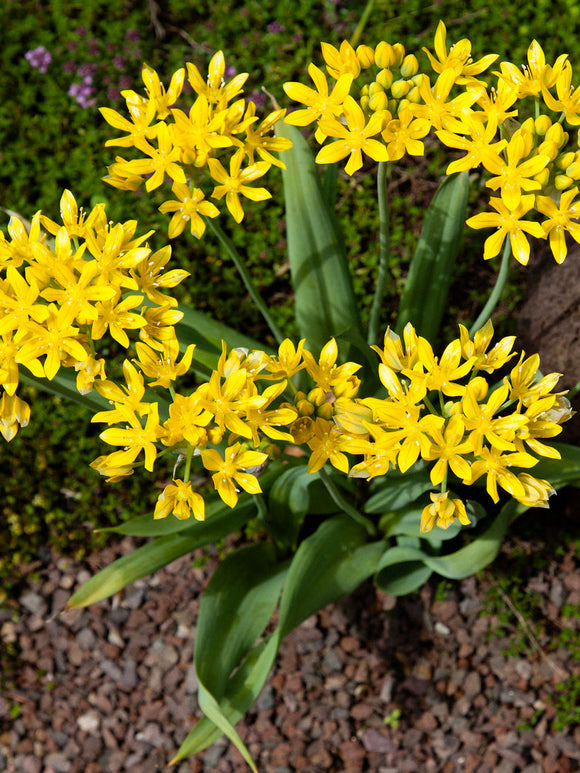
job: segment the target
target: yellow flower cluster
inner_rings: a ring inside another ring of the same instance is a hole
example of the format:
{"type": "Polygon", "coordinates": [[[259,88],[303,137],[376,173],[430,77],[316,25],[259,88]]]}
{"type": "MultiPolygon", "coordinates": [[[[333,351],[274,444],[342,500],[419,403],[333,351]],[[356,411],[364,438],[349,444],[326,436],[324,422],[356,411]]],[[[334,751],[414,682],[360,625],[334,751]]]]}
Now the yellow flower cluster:
{"type": "Polygon", "coordinates": [[[30,419],[30,406],[16,394],[19,383],[19,367],[24,366],[37,378],[53,379],[61,367],[73,367],[77,372],[77,389],[84,394],[90,392],[96,379],[105,379],[105,360],[98,356],[94,344],[108,334],[126,349],[130,343],[128,331],[139,331],[140,360],[145,364],[148,356],[162,356],[167,363],[174,363],[178,348],[174,326],[184,314],[176,309],[177,301],[162,291],[174,287],[190,274],[180,269],[165,270],[172,253],[169,245],[152,254],[146,242],[153,232],[136,237],[137,221],[114,224],[108,221],[104,204],[99,204],[88,213],[79,208],[71,192],[66,190],[61,199],[61,225],[36,212],[28,232],[20,218],[12,217],[8,227],[8,238],[0,235],[0,431],[6,440],[11,440],[30,419]]]}
{"type": "Polygon", "coordinates": [[[336,82],[331,89],[324,73],[312,63],[308,70],[316,89],[292,82],[283,85],[288,97],[306,106],[287,115],[285,122],[302,127],[316,122],[316,140],[323,145],[315,160],[323,165],[347,158],[346,173],[352,174],[362,167],[363,153],[378,162],[397,161],[407,154],[424,155],[424,139],[432,129],[442,143],[465,154],[448,165],[447,174],[483,167],[489,177],[486,186],[499,194],[491,198],[492,213],[480,213],[466,221],[471,227],[497,229],[486,241],[484,259],[495,257],[508,236],[514,257],[522,264],[528,263],[530,251],[527,235],[548,240],[555,260],[560,263],[567,257],[566,232],[580,243],[580,227],[575,221],[580,215],[580,149],[577,132],[567,130],[580,125],[580,88],[572,87],[572,68],[565,54],[558,57],[553,65],[547,64],[541,46],[534,40],[528,49],[528,64],[520,69],[508,62],[501,62],[491,85],[478,78],[498,57],[491,54],[473,62],[470,41],[464,38],[447,49],[445,25],[440,21],[435,37],[433,54],[426,49],[431,73],[420,72],[418,58],[399,43],[380,42],[374,49],[364,44],[355,49],[345,40],[338,49],[323,42],[322,51],[328,76],[336,82]]]}
{"type": "Polygon", "coordinates": [[[446,529],[455,518],[469,524],[464,502],[450,496],[448,485],[469,486],[485,475],[487,491],[495,503],[499,500],[498,486],[520,502],[532,506],[545,506],[553,490],[550,483],[524,471],[536,465],[540,457],[559,458],[559,452],[542,441],[560,434],[560,425],[572,415],[564,394],[552,392],[560,376],[554,373],[537,380],[539,357],[521,357],[508,375],[491,389],[485,376],[501,369],[513,356],[514,337],[504,338],[492,347],[493,328],[490,322],[470,339],[465,328],[460,325],[460,337],[448,345],[439,359],[428,342],[407,325],[403,340],[387,329],[383,348],[373,347],[380,356],[379,374],[386,396],[358,398],[360,365],[351,361],[337,366],[338,349],[334,338],[325,345],[317,361],[301,340],[297,347],[285,339],[275,356],[236,348],[228,353],[225,344],[217,367],[208,380],[186,396],[175,392],[167,420],[160,419],[157,403],[144,402],[145,377],[158,377],[160,372],[148,371],[140,361],[141,373],[126,360],[124,368],[126,386],[122,389],[105,380],[97,388],[112,401],[113,409],[96,414],[92,419],[110,425],[100,436],[107,443],[121,448],[96,460],[92,466],[113,481],[131,473],[142,452],[146,469],[151,471],[157,456],[170,452],[178,457],[173,477],[160,496],[154,515],[204,518],[204,500],[191,486],[191,463],[197,460],[224,502],[234,508],[240,488],[252,494],[261,492],[258,471],[289,446],[303,446],[308,458],[308,472],[315,473],[328,463],[351,477],[373,479],[395,469],[406,473],[420,460],[429,464],[431,483],[439,488],[422,514],[421,529],[428,532],[435,524],[446,529]],[[309,391],[297,391],[291,377],[303,370],[311,383],[309,391]],[[184,463],[182,480],[176,476],[177,465],[184,463]],[[292,400],[287,399],[288,389],[294,392],[292,400]]]}
{"type": "Polygon", "coordinates": [[[289,139],[271,136],[273,127],[284,116],[285,110],[274,110],[261,122],[256,114],[256,104],[241,97],[248,73],[237,74],[229,81],[225,80],[226,67],[223,53],[219,50],[210,61],[207,79],[203,78],[195,65],[187,62],[187,78],[196,96],[188,112],[176,107],[185,82],[185,67],[174,73],[168,89],[164,88],[156,71],[145,64],[142,74],[147,96],[142,96],[131,90],[123,91],[130,120],[110,108],[100,108],[102,115],[111,126],[127,133],[120,138],[107,141],[106,145],[133,148],[142,153],[141,157],[127,160],[119,155],[108,169],[109,175],[104,179],[113,186],[125,190],[137,190],[144,182],[147,192],[157,188],[168,178],[172,181],[172,192],[175,198],[165,201],[159,208],[162,213],[172,213],[168,231],[170,238],[177,236],[189,225],[192,234],[200,239],[205,229],[204,217],[216,217],[220,210],[207,199],[203,187],[209,179],[213,181],[212,198],[217,201],[225,199],[227,209],[238,223],[244,218],[241,196],[260,202],[272,196],[264,187],[256,187],[252,184],[265,175],[272,165],[284,168],[284,164],[272,153],[291,147],[289,139]],[[225,154],[229,159],[225,167],[218,157],[225,154]]]}

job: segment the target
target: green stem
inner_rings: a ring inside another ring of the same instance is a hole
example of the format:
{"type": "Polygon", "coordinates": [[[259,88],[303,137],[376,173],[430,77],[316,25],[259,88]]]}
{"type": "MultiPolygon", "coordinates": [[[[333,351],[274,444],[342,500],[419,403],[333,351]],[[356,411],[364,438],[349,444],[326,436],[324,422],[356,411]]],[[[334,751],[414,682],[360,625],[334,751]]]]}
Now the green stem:
{"type": "Polygon", "coordinates": [[[268,309],[262,298],[261,298],[241,257],[233,244],[213,218],[204,217],[205,224],[213,231],[233,262],[240,275],[245,286],[252,300],[262,315],[278,344],[282,343],[284,337],[269,313],[268,309]]]}
{"type": "Polygon", "coordinates": [[[469,332],[471,339],[477,331],[487,322],[500,299],[508,277],[511,254],[511,245],[509,237],[507,235],[499,270],[495,285],[484,307],[469,332]]]}
{"type": "Polygon", "coordinates": [[[319,472],[320,478],[325,486],[335,504],[341,508],[345,513],[360,525],[364,527],[368,534],[372,537],[376,536],[376,529],[374,525],[371,521],[356,510],[353,506],[349,504],[336,487],[330,478],[322,468],[319,472]]]}
{"type": "Polygon", "coordinates": [[[369,18],[373,10],[374,4],[374,0],[368,0],[365,8],[357,26],[350,40],[351,45],[356,48],[369,18]]]}
{"type": "Polygon", "coordinates": [[[388,162],[379,162],[377,182],[378,205],[380,224],[379,257],[379,267],[376,286],[370,316],[367,341],[369,345],[376,344],[381,308],[386,285],[389,262],[390,250],[389,217],[387,186],[388,162]]]}

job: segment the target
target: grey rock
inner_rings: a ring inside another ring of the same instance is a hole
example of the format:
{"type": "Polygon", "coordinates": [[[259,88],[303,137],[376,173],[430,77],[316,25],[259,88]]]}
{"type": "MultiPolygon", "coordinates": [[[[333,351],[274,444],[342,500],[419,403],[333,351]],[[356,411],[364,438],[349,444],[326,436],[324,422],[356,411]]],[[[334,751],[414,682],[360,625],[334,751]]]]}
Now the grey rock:
{"type": "Polygon", "coordinates": [[[48,608],[46,601],[39,594],[32,591],[29,591],[22,595],[19,600],[21,605],[29,612],[40,617],[44,617],[46,615],[48,608]]]}

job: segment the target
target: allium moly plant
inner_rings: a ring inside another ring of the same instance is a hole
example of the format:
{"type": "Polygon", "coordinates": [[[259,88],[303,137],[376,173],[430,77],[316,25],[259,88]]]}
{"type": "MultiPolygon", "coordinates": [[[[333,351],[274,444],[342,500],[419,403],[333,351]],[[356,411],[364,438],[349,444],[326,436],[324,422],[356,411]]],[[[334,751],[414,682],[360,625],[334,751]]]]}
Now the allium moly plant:
{"type": "Polygon", "coordinates": [[[253,540],[227,554],[212,577],[201,601],[194,656],[203,716],[187,736],[173,760],[195,754],[226,733],[254,770],[255,765],[234,727],[262,689],[284,636],[306,618],[372,576],[380,590],[397,596],[417,590],[434,572],[448,579],[462,579],[492,562],[510,522],[530,508],[546,508],[557,487],[580,480],[580,450],[554,441],[573,412],[555,373],[542,375],[538,356],[520,351],[513,336],[496,339],[490,316],[500,296],[512,256],[526,264],[530,239],[546,239],[557,262],[565,260],[567,234],[578,240],[580,153],[573,127],[580,125],[580,98],[566,54],[550,65],[534,40],[524,69],[488,55],[474,61],[468,39],[447,46],[445,24],[439,23],[432,51],[408,53],[400,43],[322,45],[322,61],[307,68],[313,86],[294,81],[283,88],[298,109],[276,108],[263,118],[243,95],[246,73],[227,78],[223,52],[214,54],[206,76],[192,63],[174,73],[166,89],[156,71],[143,65],[144,93],[124,92],[126,115],[103,106],[101,115],[118,132],[106,144],[120,149],[108,171],[107,182],[126,191],[171,187],[160,211],[168,215],[168,237],[214,230],[268,324],[277,344],[268,347],[177,302],[171,291],[189,275],[171,264],[171,246],[159,246],[133,221],[113,224],[101,204],[86,212],[69,190],[62,194],[60,223],[37,211],[28,227],[14,216],[0,245],[0,429],[7,442],[30,420],[31,408],[18,393],[19,384],[32,382],[84,403],[101,426],[106,452],[90,465],[115,486],[142,465],[160,492],[154,511],[112,530],[152,540],[102,570],[71,597],[70,606],[83,606],[107,597],[171,561],[252,524],[253,540]],[[300,340],[290,340],[278,329],[219,220],[229,216],[239,225],[249,201],[267,202],[270,192],[261,184],[272,164],[283,170],[289,255],[300,340]],[[389,269],[387,178],[391,165],[422,154],[429,134],[454,151],[446,176],[428,211],[393,329],[378,330],[389,269]],[[482,168],[491,208],[467,219],[467,226],[491,228],[483,258],[492,259],[503,249],[497,284],[470,330],[460,323],[455,339],[435,349],[465,218],[470,170],[482,168]],[[362,331],[346,253],[333,212],[337,165],[344,162],[346,174],[376,174],[380,220],[379,269],[368,331],[362,331]],[[119,369],[103,355],[111,338],[126,355],[119,369]],[[314,156],[298,128],[312,125],[319,148],[314,156]],[[187,99],[181,93],[187,77],[194,95],[187,99]]]}

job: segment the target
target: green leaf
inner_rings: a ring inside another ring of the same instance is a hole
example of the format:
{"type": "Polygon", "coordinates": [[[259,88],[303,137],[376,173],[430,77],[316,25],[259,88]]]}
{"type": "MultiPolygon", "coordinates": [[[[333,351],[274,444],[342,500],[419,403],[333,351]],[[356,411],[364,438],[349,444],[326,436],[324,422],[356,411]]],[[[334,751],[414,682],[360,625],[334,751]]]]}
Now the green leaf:
{"type": "Polygon", "coordinates": [[[528,508],[511,499],[503,508],[486,531],[466,546],[450,554],[441,556],[432,556],[418,548],[403,546],[395,546],[385,551],[379,562],[375,580],[379,588],[394,595],[400,595],[417,589],[420,585],[419,579],[423,576],[428,576],[434,571],[441,575],[450,579],[462,579],[478,572],[494,560],[497,555],[501,542],[510,523],[528,508]]]}
{"type": "Polygon", "coordinates": [[[365,513],[381,513],[391,510],[397,510],[416,501],[424,492],[433,488],[428,472],[424,469],[413,472],[408,472],[404,475],[391,477],[388,475],[384,476],[377,491],[367,501],[364,508],[365,513]]]}
{"type": "MultiPolygon", "coordinates": [[[[231,674],[252,648],[268,623],[276,607],[288,565],[277,563],[273,546],[269,543],[263,542],[248,546],[228,555],[215,572],[206,589],[201,604],[197,627],[194,661],[199,683],[199,697],[200,707],[209,721],[230,738],[250,766],[256,770],[249,753],[221,705],[221,700],[227,689],[231,674]]],[[[199,744],[203,734],[199,733],[188,741],[189,754],[200,750],[199,744]]]]}
{"type": "Polygon", "coordinates": [[[286,470],[280,475],[272,486],[269,493],[267,512],[263,522],[268,532],[281,547],[295,550],[300,529],[305,516],[309,509],[309,495],[308,488],[318,477],[309,474],[306,465],[299,465],[286,470]]]}
{"type": "Polygon", "coordinates": [[[337,338],[346,333],[355,334],[360,340],[362,350],[367,348],[361,333],[361,325],[343,240],[335,224],[334,216],[327,203],[320,184],[319,175],[310,148],[298,129],[280,122],[276,128],[277,133],[292,140],[293,147],[283,153],[286,169],[283,173],[289,260],[295,294],[296,317],[301,336],[306,338],[308,348],[318,352],[331,337],[337,338]]]}
{"type": "Polygon", "coordinates": [[[557,449],[560,453],[562,458],[560,460],[544,458],[540,459],[539,463],[531,470],[532,475],[537,478],[546,479],[557,489],[567,485],[580,485],[580,447],[568,444],[560,443],[552,443],[553,447],[557,449]]]}
{"type": "Polygon", "coordinates": [[[384,549],[384,541],[366,544],[366,530],[344,515],[338,515],[322,523],[315,533],[302,542],[291,563],[280,604],[279,625],[281,638],[312,614],[334,601],[351,592],[367,578],[375,572],[378,561],[384,549]]]}
{"type": "Polygon", "coordinates": [[[235,508],[231,508],[220,499],[216,499],[206,503],[205,521],[185,520],[180,520],[172,516],[162,519],[154,519],[153,514],[139,517],[113,527],[107,527],[99,530],[140,537],[155,537],[183,532],[191,530],[197,540],[203,539],[202,544],[196,544],[196,548],[222,538],[222,537],[239,529],[256,513],[256,503],[249,495],[242,494],[235,508]]]}
{"type": "Polygon", "coordinates": [[[69,369],[61,368],[53,379],[40,378],[33,376],[30,372],[22,370],[20,374],[20,380],[25,384],[33,386],[51,394],[58,396],[79,404],[86,408],[89,412],[94,413],[111,408],[109,401],[100,395],[94,390],[85,395],[80,394],[76,387],[76,374],[69,369]]]}
{"type": "Polygon", "coordinates": [[[199,546],[192,533],[184,536],[174,535],[160,537],[149,543],[118,559],[98,573],[73,594],[68,603],[67,607],[84,607],[108,597],[119,591],[136,580],[156,571],[199,546]]]}
{"type": "Polygon", "coordinates": [[[176,327],[176,331],[180,345],[180,350],[184,351],[187,346],[193,342],[196,346],[193,358],[192,369],[197,373],[205,378],[215,367],[222,351],[222,339],[226,341],[229,348],[242,347],[252,350],[261,350],[272,354],[272,350],[261,343],[230,327],[188,306],[179,306],[184,315],[176,327]]]}
{"type": "Polygon", "coordinates": [[[432,569],[422,561],[423,552],[414,548],[399,545],[386,550],[380,561],[380,569],[377,573],[375,579],[376,585],[382,591],[394,596],[404,595],[415,591],[423,585],[432,573],[432,569]]]}
{"type": "Polygon", "coordinates": [[[427,212],[418,245],[412,261],[401,300],[396,329],[400,334],[407,323],[411,322],[418,333],[434,343],[437,336],[446,304],[447,295],[464,227],[470,176],[466,171],[447,177],[440,186],[427,212]]]}
{"type": "Polygon", "coordinates": [[[259,542],[237,550],[226,557],[217,568],[204,592],[197,625],[194,661],[198,678],[218,701],[223,696],[230,674],[254,645],[269,621],[277,604],[287,567],[277,562],[273,545],[267,542],[259,542]]]}

